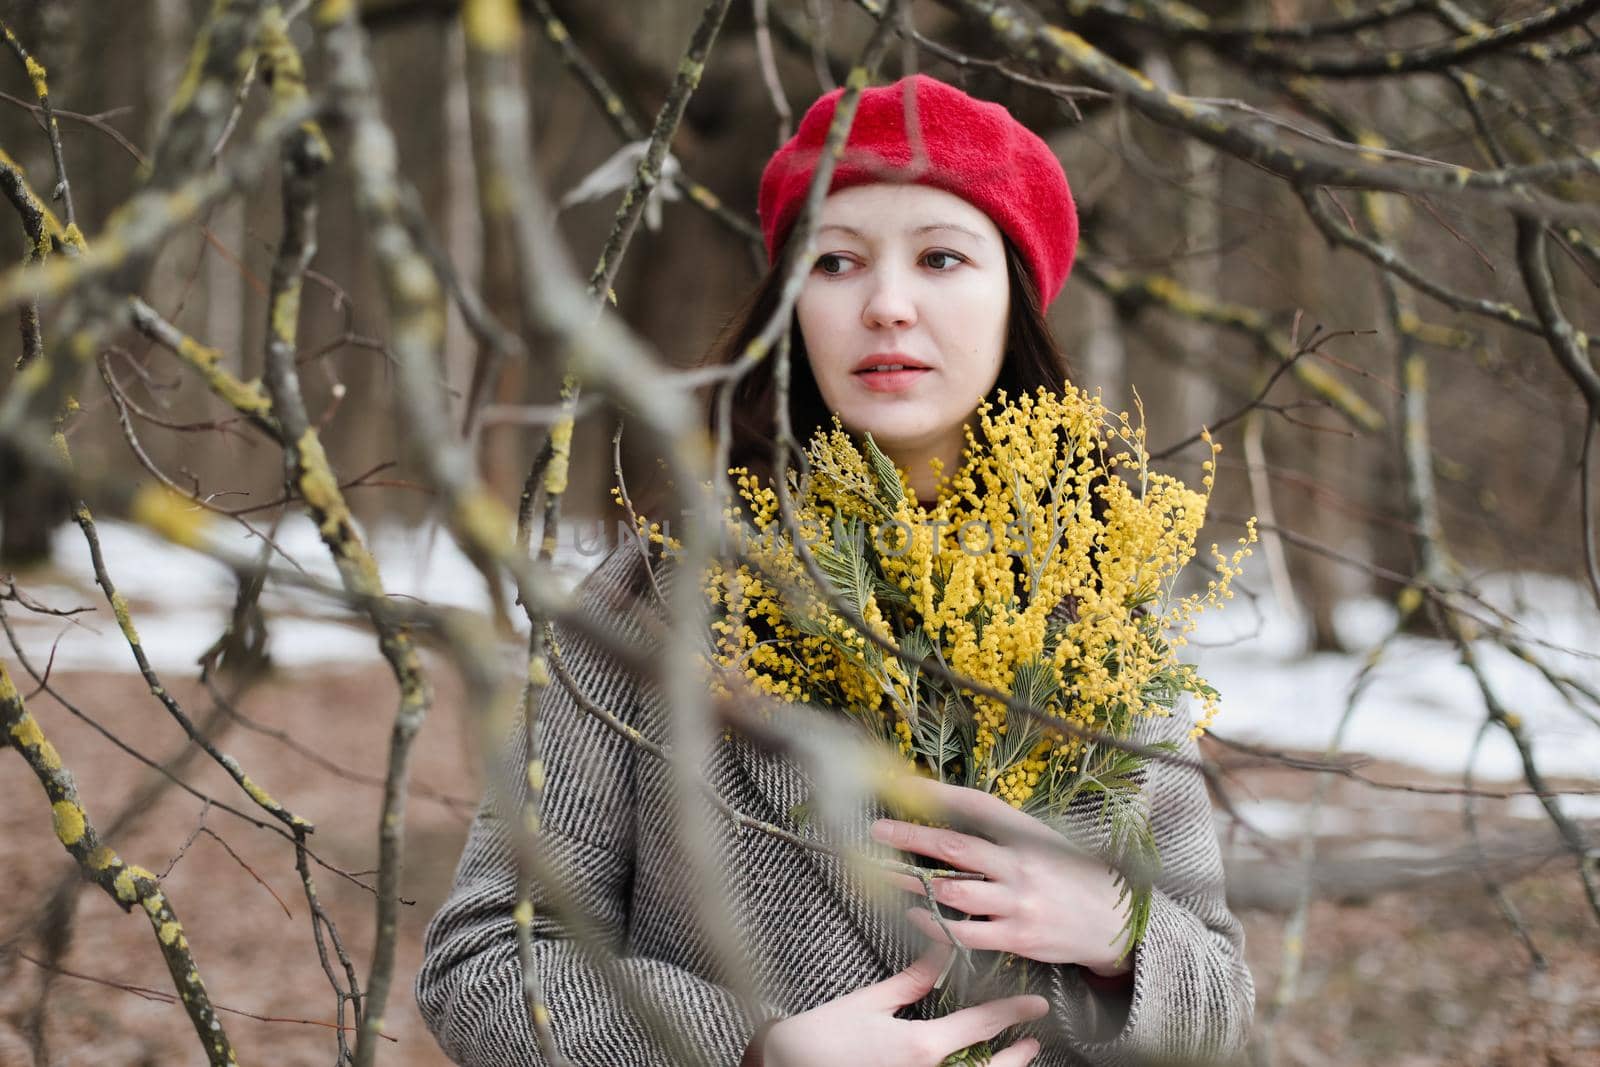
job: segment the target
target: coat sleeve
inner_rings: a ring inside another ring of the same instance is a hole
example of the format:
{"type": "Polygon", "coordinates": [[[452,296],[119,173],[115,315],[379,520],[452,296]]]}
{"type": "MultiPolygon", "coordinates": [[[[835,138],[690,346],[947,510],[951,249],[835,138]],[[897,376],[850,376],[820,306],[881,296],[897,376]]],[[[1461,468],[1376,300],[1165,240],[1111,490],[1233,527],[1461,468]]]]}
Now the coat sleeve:
{"type": "MultiPolygon", "coordinates": [[[[547,893],[534,887],[533,951],[557,1045],[575,1067],[678,1064],[683,1061],[655,1038],[633,1005],[648,1002],[700,1062],[729,1067],[738,1062],[753,1029],[730,991],[680,966],[627,952],[635,834],[633,771],[636,758],[650,758],[583,710],[555,679],[539,701],[546,780],[541,845],[611,962],[603,968],[552,914],[547,893]]],[[[524,1000],[513,913],[516,902],[516,857],[505,819],[487,800],[474,820],[449,896],[427,929],[415,994],[422,1015],[443,1050],[461,1067],[504,1067],[543,1063],[524,1000]]],[[[627,719],[637,712],[637,684],[595,645],[567,626],[555,626],[556,642],[566,668],[590,698],[627,719]]],[[[645,637],[636,619],[609,606],[627,600],[630,567],[617,550],[580,589],[585,612],[630,644],[645,637]]],[[[510,780],[527,789],[520,757],[523,725],[518,724],[504,762],[518,771],[510,780]]]]}
{"type": "MultiPolygon", "coordinates": [[[[1077,1054],[1097,1067],[1168,1062],[1202,1063],[1227,1057],[1243,1048],[1251,1031],[1255,987],[1244,957],[1244,931],[1225,900],[1223,868],[1204,779],[1198,771],[1163,762],[1149,764],[1145,789],[1162,866],[1156,882],[1147,934],[1134,953],[1134,978],[1131,994],[1092,991],[1077,967],[1051,968],[1049,993],[1055,1019],[1077,1054]]],[[[1145,741],[1173,740],[1186,760],[1199,761],[1198,745],[1187,736],[1188,718],[1178,714],[1153,721],[1145,741]]]]}

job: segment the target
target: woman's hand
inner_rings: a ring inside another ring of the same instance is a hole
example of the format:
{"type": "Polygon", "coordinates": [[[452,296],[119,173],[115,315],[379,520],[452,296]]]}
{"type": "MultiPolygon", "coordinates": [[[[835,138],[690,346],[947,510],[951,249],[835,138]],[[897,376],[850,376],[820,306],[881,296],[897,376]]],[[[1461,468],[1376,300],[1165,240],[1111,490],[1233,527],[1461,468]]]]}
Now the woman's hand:
{"type": "MultiPolygon", "coordinates": [[[[1038,995],[1018,995],[975,1005],[934,1020],[906,1020],[893,1017],[896,1010],[920,999],[931,990],[951,949],[936,944],[906,969],[886,979],[773,1024],[761,1044],[762,1067],[838,1067],[841,1063],[869,1067],[937,1067],[947,1056],[973,1044],[990,1039],[1008,1027],[1043,1016],[1048,1010],[1048,1002],[1038,995]]],[[[989,1067],[1024,1067],[1040,1051],[1037,1039],[1023,1038],[989,1059],[989,1067]]]]}
{"type": "MultiPolygon", "coordinates": [[[[1100,861],[1065,850],[1061,836],[1037,818],[1018,811],[999,798],[974,789],[914,777],[903,786],[925,808],[993,835],[994,841],[957,831],[886,819],[874,823],[873,838],[897,849],[939,860],[954,868],[981,873],[986,881],[933,879],[934,898],[940,903],[986,919],[945,920],[957,940],[969,949],[1007,952],[1044,963],[1079,964],[1106,977],[1126,974],[1132,966],[1123,956],[1127,900],[1120,902],[1114,873],[1100,861]]],[[[908,916],[930,939],[948,943],[945,933],[926,906],[909,909],[908,916]]],[[[915,876],[893,875],[894,884],[925,899],[925,887],[915,876]]]]}

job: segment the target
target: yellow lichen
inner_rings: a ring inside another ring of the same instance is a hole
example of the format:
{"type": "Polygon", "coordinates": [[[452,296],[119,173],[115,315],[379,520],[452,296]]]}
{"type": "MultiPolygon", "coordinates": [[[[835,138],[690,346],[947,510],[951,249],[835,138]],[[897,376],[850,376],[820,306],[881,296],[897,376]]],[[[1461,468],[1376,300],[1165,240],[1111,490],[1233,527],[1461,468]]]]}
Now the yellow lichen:
{"type": "Polygon", "coordinates": [[[271,321],[274,338],[283,343],[292,346],[297,336],[301,290],[297,284],[285,288],[276,295],[271,312],[271,321]]]}
{"type": "Polygon", "coordinates": [[[30,55],[27,59],[25,65],[36,96],[42,99],[48,95],[47,76],[46,68],[30,55]]]}
{"type": "Polygon", "coordinates": [[[723,206],[720,198],[708,188],[698,183],[691,183],[688,188],[690,197],[707,209],[716,210],[723,206]]]}
{"type": "MultiPolygon", "coordinates": [[[[20,748],[33,750],[40,765],[45,771],[52,773],[60,770],[61,762],[58,752],[42,732],[33,717],[24,712],[21,719],[9,730],[15,742],[20,748]]],[[[0,666],[0,701],[10,702],[19,699],[9,678],[0,666]]]]}
{"type": "Polygon", "coordinates": [[[317,9],[314,16],[316,21],[323,26],[331,26],[343,22],[351,13],[353,9],[352,0],[322,0],[317,9]]]}
{"type": "Polygon", "coordinates": [[[467,0],[462,9],[463,26],[469,46],[485,52],[513,52],[519,47],[521,39],[521,21],[515,0],[467,0]]]}
{"type": "Polygon", "coordinates": [[[551,458],[545,474],[544,480],[546,492],[553,495],[558,495],[564,492],[567,485],[574,421],[570,416],[562,415],[551,428],[551,458]]]}
{"type": "Polygon", "coordinates": [[[43,740],[37,751],[37,757],[40,764],[47,773],[54,773],[60,771],[62,764],[58,752],[48,740],[43,740]]]}
{"type": "Polygon", "coordinates": [[[497,171],[491,171],[485,175],[481,188],[481,199],[484,212],[494,216],[503,216],[509,214],[516,204],[515,188],[505,175],[497,171]]]}
{"type": "MultiPolygon", "coordinates": [[[[179,85],[169,103],[169,114],[175,114],[184,110],[189,106],[199,86],[210,43],[210,34],[202,34],[190,52],[179,85]]],[[[212,8],[212,18],[221,11],[222,0],[214,0],[212,8]]]]}
{"type": "Polygon", "coordinates": [[[486,548],[493,556],[502,556],[511,551],[513,547],[511,532],[514,527],[514,520],[501,501],[479,489],[462,494],[457,503],[454,514],[455,523],[464,534],[469,543],[486,548]]]}
{"type": "Polygon", "coordinates": [[[1426,365],[1421,359],[1410,359],[1405,362],[1403,370],[1404,378],[1408,391],[1419,392],[1426,388],[1426,365]]]}
{"type": "MultiPolygon", "coordinates": [[[[16,744],[24,748],[38,749],[47,742],[33,717],[25,713],[20,721],[11,727],[10,733],[16,744]]],[[[0,683],[0,700],[10,701],[16,699],[16,692],[7,676],[0,683]]]]}
{"type": "Polygon", "coordinates": [[[320,532],[325,542],[336,552],[342,575],[355,591],[365,596],[380,597],[384,595],[381,579],[375,560],[356,534],[351,514],[314,428],[308,427],[297,440],[297,459],[300,470],[297,484],[302,497],[317,518],[320,532]]]}
{"type": "Polygon", "coordinates": [[[119,627],[130,645],[140,645],[140,639],[136,628],[132,620],[130,609],[124,597],[119,593],[113,593],[110,598],[110,603],[119,627]]]}
{"type": "Polygon", "coordinates": [[[78,844],[84,837],[86,830],[86,821],[84,811],[76,802],[69,800],[59,800],[52,805],[52,811],[55,834],[62,843],[68,847],[78,844]]]}
{"type": "Polygon", "coordinates": [[[270,795],[247,775],[243,775],[240,784],[249,796],[258,804],[264,808],[271,810],[277,810],[279,805],[270,795]]]}
{"type": "Polygon", "coordinates": [[[408,253],[401,256],[394,262],[392,280],[396,294],[403,302],[419,306],[429,304],[438,298],[439,290],[435,274],[430,264],[418,254],[408,253]]]}
{"type": "Polygon", "coordinates": [[[193,366],[203,371],[207,370],[217,365],[222,357],[219,349],[203,345],[190,337],[184,336],[178,344],[178,355],[193,366]]]}
{"type": "Polygon", "coordinates": [[[158,938],[164,945],[172,946],[176,943],[181,932],[180,924],[170,920],[162,923],[158,929],[158,938]]]}
{"type": "Polygon", "coordinates": [[[210,517],[202,508],[162,484],[146,484],[136,491],[130,506],[130,519],[178,545],[195,548],[202,546],[210,524],[210,517]]]}
{"type": "Polygon", "coordinates": [[[92,870],[102,871],[119,862],[115,851],[109,846],[102,844],[96,846],[87,858],[86,863],[92,870]]]}
{"type": "Polygon", "coordinates": [[[340,536],[342,527],[350,521],[351,516],[326,454],[314,428],[308,427],[295,443],[301,472],[298,479],[298,488],[306,503],[320,515],[319,528],[325,538],[340,536]]]}
{"type": "Polygon", "coordinates": [[[50,371],[50,365],[44,360],[35,360],[15,375],[13,381],[14,386],[20,393],[31,394],[38,392],[48,382],[50,371]]]}

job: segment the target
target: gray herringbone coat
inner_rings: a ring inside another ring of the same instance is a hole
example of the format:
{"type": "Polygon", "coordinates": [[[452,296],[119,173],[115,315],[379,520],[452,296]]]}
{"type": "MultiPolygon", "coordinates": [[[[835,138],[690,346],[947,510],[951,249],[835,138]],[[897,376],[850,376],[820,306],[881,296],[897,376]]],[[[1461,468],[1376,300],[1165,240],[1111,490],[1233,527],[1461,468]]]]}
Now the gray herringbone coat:
{"type": "MultiPolygon", "coordinates": [[[[679,1063],[686,1047],[716,1067],[736,1064],[754,1027],[719,976],[696,914],[700,898],[673,827],[671,770],[587,714],[560,684],[552,684],[539,707],[547,772],[542,839],[548,861],[572,875],[567,885],[616,957],[608,969],[581,953],[535,895],[535,957],[559,1046],[576,1067],[630,1067],[679,1063]],[[629,1006],[650,1001],[684,1038],[677,1056],[661,1046],[629,1006]],[[615,991],[618,981],[632,988],[632,1000],[615,991]]],[[[1036,1065],[1127,1064],[1238,1049],[1249,1032],[1254,999],[1240,925],[1228,909],[1209,800],[1199,774],[1158,763],[1150,767],[1145,787],[1162,861],[1148,934],[1136,953],[1132,1004],[1102,1002],[1072,966],[1049,968],[1052,1011],[1037,1032],[1045,1043],[1036,1065]]],[[[732,907],[729,928],[745,949],[765,1010],[788,1015],[879,980],[907,965],[920,950],[897,917],[903,904],[874,903],[845,863],[716,819],[716,855],[725,858],[723,884],[732,907]]],[[[486,803],[473,824],[449,898],[429,926],[415,992],[422,1014],[444,1050],[462,1067],[516,1067],[542,1063],[524,1004],[514,930],[515,860],[504,824],[486,803]]],[[[716,746],[705,767],[710,784],[739,811],[781,825],[807,797],[808,779],[792,764],[734,735],[716,746]]],[[[661,700],[574,630],[556,627],[563,663],[590,698],[665,742],[661,700]]],[[[580,588],[586,615],[626,641],[644,644],[645,566],[635,546],[614,550],[580,588]]],[[[1142,740],[1173,739],[1194,755],[1184,724],[1176,717],[1154,723],[1142,740]]],[[[1103,833],[1087,815],[1069,834],[1090,848],[1103,833]]],[[[865,818],[853,832],[854,843],[868,847],[865,818]]],[[[1062,921],[1071,921],[1072,901],[1062,901],[1062,921]]]]}

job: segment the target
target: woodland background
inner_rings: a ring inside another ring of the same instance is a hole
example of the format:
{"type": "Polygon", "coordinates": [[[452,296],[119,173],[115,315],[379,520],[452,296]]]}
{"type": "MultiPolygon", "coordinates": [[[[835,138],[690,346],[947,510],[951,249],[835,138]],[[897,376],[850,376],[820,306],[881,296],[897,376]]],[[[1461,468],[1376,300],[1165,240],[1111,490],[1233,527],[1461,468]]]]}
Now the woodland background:
{"type": "MultiPolygon", "coordinates": [[[[1067,71],[1030,61],[992,33],[994,3],[906,3],[901,13],[934,48],[892,42],[877,81],[921,68],[1006,104],[1060,153],[1083,215],[1083,251],[1051,320],[1081,382],[1121,409],[1141,402],[1158,454],[1209,423],[1224,445],[1211,539],[1227,542],[1254,513],[1267,531],[1237,629],[1213,635],[1233,650],[1213,757],[1246,819],[1219,816],[1259,989],[1257,1063],[1600,1063],[1600,908],[1595,899],[1600,590],[1584,515],[1600,480],[1581,460],[1600,413],[1591,335],[1600,335],[1599,5],[1416,1],[1168,5],[1034,0],[1036,14],[1081,36],[1096,56],[1067,71]],[[1371,759],[1322,751],[1364,658],[1384,643],[1413,703],[1452,702],[1456,726],[1408,736],[1400,700],[1367,712],[1398,739],[1371,759]],[[1304,186],[1331,222],[1320,227],[1266,145],[1323,165],[1373,168],[1304,186]],[[1420,748],[1464,749],[1482,724],[1502,757],[1463,790],[1461,762],[1420,748]],[[1162,109],[1179,98],[1208,104],[1241,139],[1206,138],[1162,109]],[[1311,892],[1301,898],[1304,823],[1317,781],[1328,783],[1311,892]],[[1383,246],[1394,273],[1327,238],[1330,224],[1383,246]],[[1428,182],[1459,167],[1511,177],[1475,190],[1428,182]],[[1154,96],[1116,87],[1136,68],[1154,96]],[[1477,845],[1461,818],[1476,788],[1477,845]],[[1299,718],[1294,737],[1261,722],[1299,718]]],[[[294,1064],[344,1059],[330,1020],[348,1014],[318,962],[285,842],[233,822],[158,779],[52,700],[52,691],[158,763],[185,747],[119,639],[67,506],[80,493],[102,514],[107,558],[168,692],[287,807],[318,823],[317,849],[364,882],[385,867],[403,899],[384,1033],[366,1062],[442,1064],[409,999],[423,923],[443,896],[480,783],[472,698],[448,649],[430,646],[420,660],[437,690],[412,769],[401,869],[377,842],[396,685],[373,648],[319,656],[304,649],[363,613],[270,588],[263,617],[231,633],[241,695],[230,714],[195,677],[194,657],[225,629],[238,586],[224,570],[133,534],[129,492],[161,471],[180,489],[277,531],[285,452],[169,354],[78,279],[40,304],[47,359],[82,322],[106,319],[104,366],[135,405],[137,457],[100,376],[80,368],[67,436],[80,485],[23,446],[42,424],[0,414],[0,603],[19,635],[0,655],[114,847],[164,877],[214,999],[262,1018],[225,1018],[242,1061],[294,1064]],[[69,623],[36,610],[90,606],[69,623]]],[[[563,324],[532,302],[516,233],[483,200],[486,134],[460,5],[446,0],[366,0],[356,6],[417,218],[490,316],[526,347],[501,359],[452,302],[436,351],[436,400],[488,493],[513,513],[561,388],[563,324]],[[481,379],[480,433],[459,434],[481,379]]],[[[621,320],[665,367],[694,365],[759,274],[748,233],[760,169],[781,136],[769,75],[797,116],[824,84],[841,83],[874,31],[877,3],[736,0],[727,9],[670,151],[705,194],[664,203],[659,232],[641,226],[612,282],[621,320]]],[[[452,495],[425,453],[394,338],[403,330],[352,161],[348,95],[328,106],[332,160],[316,182],[316,252],[297,311],[304,404],[390,583],[430,603],[487,609],[483,580],[451,542],[452,495]]],[[[71,864],[52,833],[48,801],[16,751],[0,758],[0,863],[9,874],[0,919],[0,1063],[205,1063],[148,928],[90,884],[45,905],[71,864]]],[[[0,5],[15,37],[46,69],[77,221],[92,251],[127,233],[114,213],[143,186],[196,41],[243,2],[57,0],[0,5]]],[[[705,7],[692,2],[532,3],[515,63],[526,89],[532,182],[558,202],[651,128],[705,7]],[[622,101],[619,123],[571,66],[575,48],[622,101]]],[[[276,157],[170,234],[103,292],[134,292],[246,383],[266,373],[284,206],[276,157]]],[[[613,407],[601,402],[578,420],[562,520],[611,525],[613,407]]],[[[47,201],[55,168],[24,65],[0,56],[0,147],[47,201]]],[[[622,166],[610,192],[562,208],[556,231],[583,279],[607,242],[632,166],[622,166]]],[[[317,882],[365,984],[374,943],[372,892],[322,871],[317,882]]],[[[284,4],[314,100],[337,79],[314,19],[339,5],[284,4]]],[[[237,158],[276,114],[266,77],[252,76],[221,160],[237,158]]],[[[658,481],[657,450],[629,425],[621,466],[635,487],[658,481]]],[[[337,582],[313,533],[282,526],[284,553],[337,582]]],[[[237,791],[222,769],[193,758],[177,773],[213,797],[237,791]]],[[[6,275],[7,338],[21,338],[16,275],[6,275]]],[[[1199,476],[1194,450],[1161,460],[1175,474],[1199,476]]],[[[0,362],[0,397],[18,395],[10,357],[0,362]]],[[[557,556],[570,579],[586,560],[570,546],[557,556]]],[[[15,262],[31,245],[18,220],[15,262]]],[[[600,373],[592,396],[618,398],[600,373]]],[[[176,177],[204,171],[203,150],[176,177]]]]}

